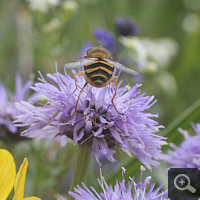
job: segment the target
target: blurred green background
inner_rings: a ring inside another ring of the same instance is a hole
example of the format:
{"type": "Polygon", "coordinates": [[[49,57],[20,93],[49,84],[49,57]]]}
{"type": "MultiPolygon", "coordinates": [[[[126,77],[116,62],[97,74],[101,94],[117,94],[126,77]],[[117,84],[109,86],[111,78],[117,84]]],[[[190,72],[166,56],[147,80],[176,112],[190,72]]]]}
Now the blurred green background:
{"type": "MultiPolygon", "coordinates": [[[[116,31],[114,23],[116,17],[130,16],[136,20],[138,26],[140,26],[140,34],[136,37],[156,41],[165,38],[169,39],[171,42],[167,52],[170,56],[165,65],[157,63],[157,70],[151,73],[144,73],[142,84],[142,92],[147,92],[147,95],[154,95],[158,102],[151,108],[151,112],[159,114],[158,122],[166,127],[175,119],[179,116],[192,104],[199,98],[200,88],[200,0],[127,0],[72,0],[68,1],[54,0],[8,0],[6,1],[0,1],[0,78],[7,88],[14,91],[15,78],[15,70],[20,71],[24,80],[28,80],[30,76],[34,75],[36,81],[38,76],[38,69],[44,75],[49,72],[54,74],[55,70],[55,61],[58,65],[58,71],[64,72],[63,65],[67,62],[77,59],[80,50],[87,39],[95,44],[95,40],[92,34],[94,28],[101,27],[111,32],[116,36],[116,31]]],[[[61,147],[53,142],[37,141],[22,143],[13,145],[0,143],[2,147],[8,149],[14,154],[18,168],[25,155],[28,159],[30,164],[27,177],[25,195],[35,195],[45,199],[56,199],[55,194],[59,193],[67,196],[67,189],[74,161],[74,149],[73,144],[69,144],[65,147],[61,147]]],[[[98,169],[95,160],[91,166],[91,172],[89,176],[88,183],[94,183],[98,169]]],[[[158,183],[166,182],[166,175],[164,171],[165,165],[161,169],[162,176],[155,176],[154,180],[158,183]]],[[[132,158],[122,159],[123,153],[119,158],[118,164],[115,164],[116,170],[121,172],[120,166],[128,162],[132,158]]],[[[104,167],[105,173],[110,170],[114,170],[113,165],[109,163],[104,167]]],[[[131,167],[135,169],[134,173],[138,170],[139,162],[131,167]]],[[[183,128],[190,128],[189,123],[186,123],[183,128]]],[[[199,118],[195,117],[194,122],[198,122],[199,118]]],[[[129,83],[132,87],[135,83],[131,81],[129,83]]],[[[155,47],[152,53],[157,54],[155,47]]],[[[120,80],[122,79],[126,76],[124,74],[120,80]]],[[[179,142],[174,139],[174,143],[179,142]]],[[[154,168],[153,173],[157,170],[154,168]]],[[[111,180],[115,180],[114,176],[111,180]]]]}

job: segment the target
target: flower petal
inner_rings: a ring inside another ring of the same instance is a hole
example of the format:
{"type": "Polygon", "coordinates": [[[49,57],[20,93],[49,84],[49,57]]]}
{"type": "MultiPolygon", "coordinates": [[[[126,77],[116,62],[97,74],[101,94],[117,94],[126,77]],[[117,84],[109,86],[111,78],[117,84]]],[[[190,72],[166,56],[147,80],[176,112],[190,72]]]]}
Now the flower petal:
{"type": "Polygon", "coordinates": [[[40,198],[36,197],[28,197],[24,199],[22,200],[42,200],[40,198]]]}
{"type": "Polygon", "coordinates": [[[0,185],[0,199],[4,200],[5,199],[7,198],[13,187],[16,174],[15,163],[13,157],[7,150],[1,149],[0,150],[0,185]]]}
{"type": "Polygon", "coordinates": [[[23,200],[24,192],[25,179],[26,175],[27,168],[28,164],[28,161],[26,157],[21,165],[19,170],[17,174],[14,186],[15,193],[13,199],[14,200],[23,200]]]}

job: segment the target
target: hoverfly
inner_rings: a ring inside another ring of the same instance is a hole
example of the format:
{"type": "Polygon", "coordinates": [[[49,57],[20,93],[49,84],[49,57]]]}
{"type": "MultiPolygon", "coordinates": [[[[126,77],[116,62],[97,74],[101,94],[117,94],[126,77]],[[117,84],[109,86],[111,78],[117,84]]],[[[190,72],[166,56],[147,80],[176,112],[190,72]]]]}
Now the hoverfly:
{"type": "Polygon", "coordinates": [[[106,49],[101,47],[94,47],[87,50],[87,51],[83,58],[78,59],[72,62],[65,64],[64,67],[68,69],[73,68],[75,68],[83,66],[84,71],[80,71],[80,73],[75,73],[74,76],[75,82],[76,87],[75,91],[77,88],[76,78],[75,75],[84,76],[86,82],[79,94],[74,113],[72,115],[68,121],[71,120],[76,113],[78,108],[78,104],[80,97],[81,94],[88,83],[93,86],[99,88],[104,87],[110,83],[111,82],[115,84],[116,86],[114,94],[111,100],[111,102],[118,113],[122,115],[117,109],[113,101],[115,97],[117,90],[118,85],[117,82],[118,76],[114,76],[114,71],[115,67],[126,72],[130,74],[135,75],[137,74],[137,72],[113,60],[112,57],[111,53],[106,49]]]}

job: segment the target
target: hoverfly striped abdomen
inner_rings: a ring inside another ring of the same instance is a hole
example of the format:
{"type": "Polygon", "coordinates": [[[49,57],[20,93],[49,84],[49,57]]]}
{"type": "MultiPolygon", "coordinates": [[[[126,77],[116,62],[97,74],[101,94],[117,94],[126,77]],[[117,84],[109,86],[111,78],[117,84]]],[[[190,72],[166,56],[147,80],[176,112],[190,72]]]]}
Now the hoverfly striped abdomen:
{"type": "Polygon", "coordinates": [[[111,81],[113,77],[114,73],[114,66],[105,61],[101,59],[97,59],[99,60],[93,62],[89,64],[84,66],[84,76],[87,82],[93,86],[98,88],[103,87],[109,84],[111,81]]]}

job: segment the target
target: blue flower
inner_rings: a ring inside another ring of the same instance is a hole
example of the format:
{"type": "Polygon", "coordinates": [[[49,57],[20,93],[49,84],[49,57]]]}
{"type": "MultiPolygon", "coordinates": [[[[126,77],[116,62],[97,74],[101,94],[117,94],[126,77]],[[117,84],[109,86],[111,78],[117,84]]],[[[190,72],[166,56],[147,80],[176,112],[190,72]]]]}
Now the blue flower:
{"type": "Polygon", "coordinates": [[[128,36],[134,36],[138,34],[140,30],[140,29],[136,24],[134,20],[130,17],[117,17],[115,21],[115,24],[116,30],[118,34],[118,35],[127,37],[128,36]]]}
{"type": "Polygon", "coordinates": [[[93,31],[93,34],[99,45],[107,49],[112,53],[115,51],[115,43],[114,36],[111,32],[107,31],[102,28],[98,27],[99,28],[95,28],[93,31]]]}
{"type": "MultiPolygon", "coordinates": [[[[19,136],[19,135],[22,130],[14,126],[13,121],[14,120],[15,120],[17,115],[21,114],[21,113],[15,106],[15,102],[18,102],[22,100],[25,100],[26,96],[27,93],[30,88],[29,87],[33,84],[33,80],[29,80],[25,85],[23,85],[21,77],[19,73],[16,73],[15,94],[13,94],[7,90],[6,90],[4,85],[0,81],[0,128],[1,130],[0,135],[0,139],[4,140],[4,141],[8,142],[26,139],[19,136]]],[[[38,99],[38,94],[34,94],[28,98],[27,101],[31,103],[34,100],[38,99]]]]}
{"type": "Polygon", "coordinates": [[[84,45],[81,49],[79,53],[79,57],[78,55],[79,58],[85,57],[84,56],[87,50],[93,47],[94,46],[90,41],[86,41],[84,44],[84,45]]]}
{"type": "Polygon", "coordinates": [[[83,188],[82,189],[79,185],[76,189],[75,187],[75,192],[69,192],[70,195],[77,200],[118,200],[116,199],[125,200],[167,200],[168,191],[164,191],[159,194],[159,192],[163,186],[164,185],[160,185],[157,189],[154,190],[154,188],[155,184],[151,184],[150,183],[151,177],[149,176],[148,176],[143,183],[143,172],[145,168],[141,166],[141,182],[137,183],[134,180],[134,178],[129,178],[128,184],[125,183],[124,175],[119,183],[117,180],[115,186],[108,186],[104,178],[101,173],[101,180],[98,180],[99,183],[101,187],[102,191],[99,195],[96,190],[91,186],[89,190],[86,185],[83,184],[83,188]],[[149,186],[149,183],[150,185],[149,190],[147,190],[147,186],[149,186]]]}
{"type": "Polygon", "coordinates": [[[171,145],[174,150],[175,151],[169,150],[165,160],[169,163],[176,166],[176,167],[189,168],[200,168],[200,153],[199,155],[200,149],[200,123],[195,124],[197,125],[193,124],[192,125],[196,133],[196,135],[192,136],[191,137],[187,131],[180,128],[179,127],[179,132],[183,135],[185,139],[180,145],[181,146],[176,146],[173,144],[171,144],[171,145]]]}
{"type": "Polygon", "coordinates": [[[34,106],[24,101],[17,103],[17,107],[23,114],[19,115],[15,122],[21,125],[30,127],[23,133],[26,137],[47,138],[54,138],[60,141],[64,146],[70,137],[75,143],[91,145],[93,154],[99,163],[99,154],[104,154],[109,161],[115,161],[113,155],[118,147],[125,151],[130,151],[150,169],[152,165],[158,166],[159,162],[155,161],[163,158],[161,149],[161,145],[166,144],[165,138],[155,134],[162,126],[150,118],[155,117],[159,115],[146,112],[156,101],[153,96],[145,96],[145,93],[139,95],[141,84],[136,84],[133,88],[127,87],[118,88],[116,96],[114,100],[115,105],[119,112],[126,114],[121,116],[115,109],[111,102],[114,91],[111,87],[111,84],[102,88],[93,87],[88,84],[82,93],[79,100],[77,112],[71,120],[69,120],[74,112],[80,90],[85,85],[85,79],[81,76],[77,76],[77,82],[78,88],[75,92],[75,80],[65,73],[64,75],[57,72],[53,75],[47,74],[48,81],[41,75],[40,82],[35,84],[34,90],[45,95],[49,100],[46,104],[39,106],[34,106]]]}

